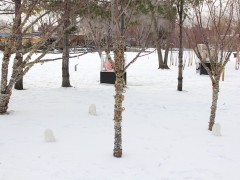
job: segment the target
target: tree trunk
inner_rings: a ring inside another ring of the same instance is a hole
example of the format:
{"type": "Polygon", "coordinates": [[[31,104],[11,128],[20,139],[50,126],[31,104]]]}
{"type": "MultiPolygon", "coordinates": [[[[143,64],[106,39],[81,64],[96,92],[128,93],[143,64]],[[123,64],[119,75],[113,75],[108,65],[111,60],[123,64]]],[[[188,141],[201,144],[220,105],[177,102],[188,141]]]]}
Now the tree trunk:
{"type": "Polygon", "coordinates": [[[162,39],[160,35],[158,34],[160,34],[158,26],[157,19],[154,12],[152,12],[153,20],[154,29],[157,41],[156,43],[156,47],[158,56],[158,61],[159,65],[158,69],[164,69],[164,65],[162,53],[161,48],[162,50],[161,45],[161,39],[162,39]]]}
{"type": "Polygon", "coordinates": [[[0,114],[3,114],[7,112],[8,108],[8,106],[11,94],[0,94],[0,114]]]}
{"type": "MultiPolygon", "coordinates": [[[[17,90],[23,90],[23,77],[21,77],[15,84],[14,88],[17,90]]],[[[17,60],[18,61],[17,65],[20,66],[22,63],[23,58],[22,58],[21,54],[16,54],[16,57],[15,57],[17,60]]],[[[23,70],[19,70],[22,71],[22,72],[19,73],[23,74],[23,72],[23,70]]]]}
{"type": "Polygon", "coordinates": [[[124,109],[122,106],[122,103],[124,99],[123,93],[124,93],[125,82],[123,77],[124,73],[124,46],[125,46],[123,37],[122,39],[121,37],[120,41],[118,41],[115,48],[114,49],[115,67],[114,68],[116,76],[115,86],[115,90],[116,94],[114,97],[115,98],[114,115],[114,121],[115,137],[113,155],[116,157],[121,157],[122,155],[122,134],[121,130],[122,130],[121,126],[122,118],[122,113],[124,109]]]}
{"type": "Polygon", "coordinates": [[[70,15],[70,6],[67,0],[65,3],[64,18],[65,18],[64,22],[64,26],[63,29],[65,32],[64,31],[63,44],[63,51],[62,68],[62,87],[71,87],[70,81],[69,68],[69,30],[65,30],[70,27],[70,19],[69,21],[70,15]]]}
{"type": "Polygon", "coordinates": [[[179,57],[178,74],[178,88],[177,86],[178,91],[182,91],[183,77],[183,6],[184,0],[182,0],[180,1],[179,18],[179,32],[180,30],[179,35],[179,39],[180,43],[179,48],[179,57]]]}
{"type": "MultiPolygon", "coordinates": [[[[169,48],[169,40],[166,41],[168,41],[166,47],[164,57],[164,69],[170,69],[168,66],[168,62],[169,48]]],[[[168,36],[168,38],[169,38],[169,37],[168,36]]]]}
{"type": "Polygon", "coordinates": [[[164,69],[164,65],[162,53],[161,48],[161,44],[158,42],[156,46],[157,46],[157,50],[158,58],[159,65],[158,69],[164,69]]]}
{"type": "MultiPolygon", "coordinates": [[[[21,52],[22,48],[22,31],[20,27],[21,25],[21,16],[18,15],[21,5],[21,0],[15,0],[15,17],[19,16],[18,17],[16,20],[16,55],[15,59],[17,60],[17,65],[18,67],[21,66],[23,60],[21,52]]],[[[15,84],[14,88],[17,90],[23,90],[23,78],[20,78],[15,84]]]]}
{"type": "Polygon", "coordinates": [[[1,73],[1,87],[0,85],[1,90],[1,94],[6,94],[7,90],[8,76],[8,69],[11,53],[11,48],[7,47],[5,47],[3,59],[1,73]]]}
{"type": "Polygon", "coordinates": [[[5,47],[3,60],[2,64],[1,77],[1,83],[0,90],[1,88],[0,97],[0,114],[6,113],[8,108],[8,104],[10,99],[11,93],[8,88],[7,84],[8,76],[8,69],[10,58],[11,48],[7,47],[5,47]]]}
{"type": "Polygon", "coordinates": [[[217,81],[214,83],[213,82],[212,89],[212,99],[211,112],[209,124],[208,130],[212,131],[212,128],[215,122],[216,112],[217,108],[217,104],[219,91],[219,80],[215,80],[217,81]]]}
{"type": "MultiPolygon", "coordinates": [[[[9,38],[7,44],[5,45],[3,59],[2,63],[1,76],[0,95],[0,114],[6,113],[8,109],[8,106],[11,95],[12,89],[15,82],[10,85],[9,87],[8,80],[8,71],[10,59],[12,52],[12,50],[16,48],[17,52],[16,53],[16,57],[15,61],[13,65],[13,74],[18,64],[19,60],[17,55],[21,55],[19,52],[22,42],[22,38],[20,26],[21,26],[21,15],[19,11],[20,9],[21,4],[21,0],[16,0],[15,3],[15,18],[13,24],[12,30],[12,34],[9,38]]],[[[13,81],[12,77],[10,81],[13,81]]],[[[20,60],[21,62],[21,57],[20,60]]]]}

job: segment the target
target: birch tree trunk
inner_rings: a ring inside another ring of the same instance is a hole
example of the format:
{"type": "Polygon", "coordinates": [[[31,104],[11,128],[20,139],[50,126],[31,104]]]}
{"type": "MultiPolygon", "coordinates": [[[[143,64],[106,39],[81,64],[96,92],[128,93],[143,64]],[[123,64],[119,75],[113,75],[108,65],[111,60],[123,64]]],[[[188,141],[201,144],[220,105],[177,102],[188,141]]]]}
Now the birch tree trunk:
{"type": "Polygon", "coordinates": [[[213,81],[212,88],[212,99],[211,112],[210,117],[209,126],[208,130],[212,131],[212,128],[215,122],[216,112],[217,108],[217,104],[219,92],[219,79],[217,80],[214,82],[213,81]]]}
{"type": "Polygon", "coordinates": [[[124,42],[124,38],[121,38],[116,44],[114,51],[115,66],[114,68],[116,76],[115,87],[115,93],[116,93],[114,97],[115,98],[114,115],[114,128],[115,132],[114,145],[113,155],[116,157],[121,157],[122,155],[122,129],[121,125],[122,119],[122,113],[124,109],[122,106],[122,103],[124,99],[124,94],[123,96],[125,83],[123,76],[124,76],[124,48],[125,44],[124,42]]]}
{"type": "MultiPolygon", "coordinates": [[[[7,112],[8,108],[9,101],[11,96],[12,90],[14,83],[10,86],[9,87],[8,80],[8,71],[10,59],[12,53],[17,51],[15,61],[14,63],[16,66],[20,65],[17,58],[21,56],[20,52],[19,54],[20,47],[22,43],[22,38],[20,26],[21,26],[21,16],[20,12],[21,4],[21,0],[16,0],[15,3],[15,18],[13,22],[12,33],[12,34],[8,39],[4,49],[4,53],[3,58],[1,73],[0,100],[0,114],[3,114],[7,112]]],[[[13,73],[17,72],[16,71],[14,64],[13,66],[13,73]]],[[[19,58],[20,61],[22,65],[21,59],[22,60],[23,59],[19,58]]],[[[13,79],[11,78],[10,82],[13,79]]]]}
{"type": "Polygon", "coordinates": [[[70,81],[69,68],[69,30],[66,30],[70,25],[70,5],[68,1],[66,1],[65,4],[64,14],[63,16],[65,20],[64,19],[64,24],[63,31],[64,29],[65,31],[64,34],[63,39],[63,51],[62,68],[62,87],[71,87],[70,81]]]}
{"type": "Polygon", "coordinates": [[[2,94],[1,92],[0,97],[0,114],[3,114],[7,112],[8,108],[8,106],[11,94],[2,94]]]}
{"type": "Polygon", "coordinates": [[[8,89],[7,83],[8,77],[8,69],[11,53],[11,48],[7,47],[5,47],[4,55],[2,64],[1,77],[1,82],[0,103],[0,114],[6,113],[8,108],[9,98],[10,100],[11,93],[8,89]]]}
{"type": "MultiPolygon", "coordinates": [[[[17,4],[22,7],[18,7],[19,11],[16,15],[17,16],[13,19],[13,23],[11,32],[11,36],[8,38],[4,48],[4,52],[2,62],[1,76],[0,93],[0,114],[3,114],[7,112],[8,108],[9,101],[11,96],[13,87],[16,82],[26,74],[33,65],[40,62],[40,59],[44,57],[48,51],[56,45],[56,43],[60,38],[55,42],[51,45],[49,45],[46,51],[45,51],[39,56],[34,60],[30,61],[32,57],[36,50],[46,42],[49,36],[42,40],[40,43],[36,44],[34,48],[28,51],[27,56],[19,65],[18,56],[22,56],[22,48],[20,48],[21,41],[22,35],[22,31],[21,29],[24,25],[29,19],[34,9],[38,5],[38,1],[32,2],[33,7],[30,8],[31,10],[25,12],[26,14],[24,18],[23,22],[21,22],[21,13],[24,8],[22,3],[21,5],[21,0],[16,0],[17,4]],[[11,54],[17,53],[13,63],[12,69],[12,74],[10,78],[8,76],[8,71],[11,54]]],[[[26,28],[23,32],[27,30],[30,26],[34,24],[41,18],[49,13],[49,10],[38,17],[28,26],[26,28]]],[[[23,1],[26,3],[28,1],[23,1]]],[[[58,26],[54,29],[56,30],[58,26]]]]}

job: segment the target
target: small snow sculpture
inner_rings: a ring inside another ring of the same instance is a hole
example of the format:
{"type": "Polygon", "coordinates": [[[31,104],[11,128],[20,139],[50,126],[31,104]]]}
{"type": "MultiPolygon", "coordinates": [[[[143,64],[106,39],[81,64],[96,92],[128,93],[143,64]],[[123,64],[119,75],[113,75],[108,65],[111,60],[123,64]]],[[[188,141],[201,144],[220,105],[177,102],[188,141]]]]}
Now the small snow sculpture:
{"type": "Polygon", "coordinates": [[[215,123],[212,128],[212,134],[216,136],[221,136],[221,128],[220,124],[216,123],[215,123]]]}
{"type": "Polygon", "coordinates": [[[56,140],[54,136],[53,131],[50,129],[46,129],[44,133],[45,141],[48,142],[56,142],[56,140]]]}
{"type": "Polygon", "coordinates": [[[95,104],[91,104],[89,108],[89,114],[92,115],[96,116],[97,115],[96,110],[96,105],[95,104]]]}

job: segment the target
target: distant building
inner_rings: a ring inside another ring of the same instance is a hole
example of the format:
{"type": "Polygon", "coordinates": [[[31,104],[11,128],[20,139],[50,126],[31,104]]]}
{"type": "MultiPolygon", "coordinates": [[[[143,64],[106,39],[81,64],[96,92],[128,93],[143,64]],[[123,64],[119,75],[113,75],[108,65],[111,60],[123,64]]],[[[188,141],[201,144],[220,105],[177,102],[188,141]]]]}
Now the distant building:
{"type": "MultiPolygon", "coordinates": [[[[40,36],[33,34],[25,34],[27,35],[23,35],[22,42],[25,43],[30,43],[28,42],[32,43],[36,43],[41,41],[41,40],[40,36]]],[[[11,35],[11,33],[1,32],[0,33],[0,45],[4,45],[7,41],[8,39],[11,35]]]]}

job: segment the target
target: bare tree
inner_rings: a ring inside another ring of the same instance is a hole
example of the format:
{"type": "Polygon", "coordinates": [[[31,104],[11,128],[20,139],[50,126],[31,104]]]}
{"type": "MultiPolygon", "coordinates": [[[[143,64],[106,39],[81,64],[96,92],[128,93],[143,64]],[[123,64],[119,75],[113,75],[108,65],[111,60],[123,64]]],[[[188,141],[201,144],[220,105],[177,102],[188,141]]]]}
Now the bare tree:
{"type": "MultiPolygon", "coordinates": [[[[108,49],[112,49],[114,39],[113,35],[115,31],[115,26],[112,20],[111,14],[111,10],[109,6],[110,2],[108,1],[103,1],[97,5],[92,2],[88,2],[87,11],[84,16],[84,26],[89,39],[93,41],[98,52],[100,57],[102,57],[102,52],[105,48],[108,49]]],[[[145,45],[146,37],[150,35],[148,34],[151,27],[152,22],[150,17],[148,17],[140,11],[136,10],[133,16],[129,11],[119,19],[119,24],[127,24],[127,28],[121,29],[123,31],[126,43],[129,45],[133,44],[141,48],[144,43],[145,45]]],[[[139,7],[140,2],[138,2],[139,7]]]]}
{"type": "Polygon", "coordinates": [[[229,60],[230,56],[234,50],[234,46],[239,39],[239,25],[240,21],[239,17],[239,2],[234,0],[221,0],[217,1],[210,1],[194,7],[194,24],[196,24],[199,29],[193,27],[188,34],[189,41],[195,46],[194,50],[202,65],[206,70],[209,76],[212,83],[212,101],[210,117],[208,129],[211,131],[214,124],[216,115],[218,98],[220,87],[220,79],[225,67],[229,60]],[[199,41],[199,30],[201,35],[201,41],[202,45],[198,45],[199,41]],[[208,62],[210,63],[210,68],[205,64],[208,62]]]}
{"type": "Polygon", "coordinates": [[[150,4],[151,15],[153,19],[154,35],[155,42],[158,55],[159,69],[169,69],[167,62],[168,61],[168,57],[169,49],[171,42],[172,34],[175,28],[174,25],[175,25],[174,21],[176,20],[176,11],[174,6],[173,5],[173,1],[156,1],[156,2],[149,0],[150,4]],[[163,57],[162,50],[162,49],[166,49],[163,57]]]}
{"type": "Polygon", "coordinates": [[[85,22],[94,42],[97,47],[98,52],[101,57],[102,53],[102,49],[105,45],[105,50],[106,56],[112,67],[114,71],[116,77],[115,84],[115,93],[114,100],[115,98],[114,111],[114,130],[115,130],[113,155],[116,157],[122,157],[122,113],[124,109],[123,106],[125,82],[124,77],[127,68],[135,62],[138,58],[148,54],[141,54],[146,48],[147,41],[150,33],[151,24],[143,30],[141,36],[139,36],[139,41],[143,47],[133,59],[125,66],[125,59],[124,54],[126,37],[127,37],[128,28],[131,27],[132,21],[137,20],[133,18],[133,13],[137,11],[136,5],[139,5],[139,1],[125,0],[114,0],[110,1],[106,0],[101,2],[97,1],[90,1],[87,3],[88,7],[85,13],[86,17],[85,22]],[[112,58],[110,55],[110,48],[113,48],[114,57],[112,58]]]}
{"type": "Polygon", "coordinates": [[[112,39],[111,38],[112,34],[111,33],[111,17],[110,13],[111,11],[110,6],[110,2],[106,1],[104,1],[99,4],[93,1],[90,1],[85,4],[86,10],[85,8],[84,17],[84,22],[85,32],[87,36],[88,40],[93,42],[96,49],[101,59],[103,50],[106,46],[109,48],[111,44],[112,39]]]}
{"type": "Polygon", "coordinates": [[[106,46],[110,46],[111,42],[111,33],[110,29],[111,29],[110,25],[107,21],[109,20],[99,20],[96,22],[92,20],[88,19],[84,19],[87,21],[85,21],[87,25],[88,26],[86,26],[89,31],[89,32],[87,35],[88,40],[91,41],[91,39],[94,43],[94,45],[98,53],[100,58],[102,57],[102,52],[104,47],[106,46]]]}
{"type": "MultiPolygon", "coordinates": [[[[8,39],[5,45],[3,53],[2,65],[1,74],[0,100],[0,114],[6,113],[8,106],[9,101],[12,93],[12,89],[15,83],[25,75],[31,68],[34,64],[39,63],[49,50],[52,49],[58,40],[58,39],[53,43],[48,46],[47,49],[40,54],[34,59],[33,54],[42,46],[43,46],[61,24],[61,22],[55,22],[55,27],[41,38],[41,41],[34,44],[32,47],[24,49],[18,49],[18,33],[21,29],[23,35],[40,19],[44,16],[49,13],[49,11],[45,11],[36,16],[28,25],[29,19],[33,16],[33,12],[41,6],[44,10],[45,3],[39,0],[33,1],[32,3],[27,0],[22,0],[22,3],[19,9],[19,12],[25,12],[25,13],[21,22],[19,26],[19,20],[23,14],[18,13],[13,20],[13,24],[10,37],[8,39]],[[19,59],[15,58],[13,62],[11,78],[8,78],[8,73],[10,64],[10,60],[11,56],[15,54],[15,53],[21,55],[19,56],[24,57],[21,63],[19,63],[19,59]]],[[[58,35],[61,37],[61,34],[58,35]]]]}
{"type": "MultiPolygon", "coordinates": [[[[7,1],[2,1],[0,5],[0,14],[4,14],[5,16],[10,14],[11,15],[15,15],[15,18],[17,18],[16,24],[17,32],[16,30],[16,35],[18,38],[16,44],[17,42],[17,46],[16,57],[14,58],[18,59],[18,63],[21,64],[22,62],[22,57],[20,53],[19,52],[22,48],[22,35],[21,28],[20,28],[23,11],[23,7],[22,9],[20,9],[22,2],[22,0],[14,0],[13,2],[7,1]],[[22,14],[21,15],[17,17],[18,14],[22,14]]],[[[23,78],[20,78],[15,84],[14,88],[18,90],[23,90],[23,78]]],[[[6,25],[5,28],[6,30],[6,25]]]]}
{"type": "Polygon", "coordinates": [[[161,69],[169,69],[167,62],[168,60],[168,53],[169,49],[172,39],[172,35],[175,28],[174,25],[175,25],[176,15],[176,9],[174,5],[174,1],[170,0],[170,1],[157,0],[159,1],[153,0],[146,0],[140,2],[139,10],[144,18],[145,16],[145,21],[142,22],[144,22],[146,27],[148,27],[149,21],[151,18],[153,23],[152,30],[152,43],[156,48],[158,56],[158,68],[161,69]],[[163,56],[162,49],[165,49],[165,52],[163,56]]]}
{"type": "Polygon", "coordinates": [[[113,42],[114,60],[111,59],[110,53],[109,49],[106,49],[106,53],[109,61],[113,68],[116,76],[115,85],[115,94],[114,99],[115,97],[114,114],[114,127],[115,131],[114,144],[114,148],[113,153],[114,157],[122,157],[122,125],[121,127],[122,119],[122,113],[124,110],[123,105],[124,95],[125,89],[124,91],[125,86],[124,73],[138,58],[148,54],[141,54],[145,50],[148,39],[150,32],[151,27],[149,27],[149,32],[144,35],[145,42],[142,43],[143,48],[137,53],[136,57],[131,60],[126,66],[124,66],[125,62],[124,54],[126,33],[128,27],[130,26],[133,13],[137,10],[136,8],[139,3],[138,1],[126,0],[111,0],[111,14],[112,24],[111,29],[113,37],[113,42]]]}

